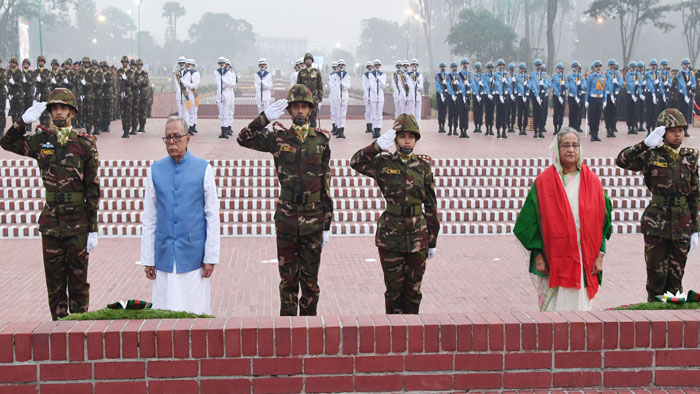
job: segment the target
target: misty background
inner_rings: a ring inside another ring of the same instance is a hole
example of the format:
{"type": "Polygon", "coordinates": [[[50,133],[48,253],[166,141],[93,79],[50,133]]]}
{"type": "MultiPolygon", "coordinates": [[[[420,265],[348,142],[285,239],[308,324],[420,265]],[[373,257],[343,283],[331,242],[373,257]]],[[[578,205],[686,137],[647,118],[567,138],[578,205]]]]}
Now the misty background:
{"type": "Polygon", "coordinates": [[[672,67],[679,68],[681,58],[688,57],[696,64],[700,42],[700,0],[669,1],[660,0],[357,0],[350,2],[268,0],[264,1],[170,0],[0,0],[0,54],[6,67],[9,56],[18,56],[17,19],[21,18],[29,23],[30,57],[33,66],[41,50],[48,60],[87,56],[117,64],[122,55],[143,59],[151,73],[169,73],[179,56],[194,58],[202,69],[213,69],[218,56],[228,57],[236,70],[253,70],[259,57],[266,57],[272,70],[279,69],[286,73],[305,52],[312,52],[321,66],[343,57],[352,72],[362,70],[366,61],[380,58],[385,66],[392,67],[395,60],[418,58],[424,72],[435,71],[439,62],[458,61],[467,56],[473,66],[476,61],[484,63],[503,57],[507,62],[525,61],[530,66],[536,57],[542,58],[552,71],[555,64],[562,61],[568,67],[572,60],[579,60],[584,66],[596,59],[614,58],[624,67],[629,60],[668,59],[672,67]]]}

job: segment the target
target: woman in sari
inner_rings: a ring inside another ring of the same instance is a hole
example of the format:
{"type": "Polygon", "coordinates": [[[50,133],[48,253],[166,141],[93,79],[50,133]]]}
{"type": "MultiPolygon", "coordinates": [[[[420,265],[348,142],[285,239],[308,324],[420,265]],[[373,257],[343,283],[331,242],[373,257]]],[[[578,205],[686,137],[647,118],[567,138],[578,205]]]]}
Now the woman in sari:
{"type": "Polygon", "coordinates": [[[573,128],[565,127],[553,140],[550,149],[553,164],[538,176],[532,186],[515,224],[514,233],[523,246],[529,251],[529,270],[538,294],[539,309],[543,311],[561,311],[590,310],[595,296],[602,281],[603,260],[606,249],[606,240],[611,236],[611,203],[604,191],[597,175],[587,166],[581,163],[581,148],[578,134],[573,128]]]}

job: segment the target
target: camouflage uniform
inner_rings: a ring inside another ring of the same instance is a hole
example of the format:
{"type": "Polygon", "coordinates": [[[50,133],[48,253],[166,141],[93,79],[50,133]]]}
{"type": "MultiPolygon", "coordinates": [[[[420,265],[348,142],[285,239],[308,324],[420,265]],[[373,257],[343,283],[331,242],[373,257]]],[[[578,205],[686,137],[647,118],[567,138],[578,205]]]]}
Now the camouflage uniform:
{"type": "MultiPolygon", "coordinates": [[[[39,62],[42,61],[46,64],[46,60],[44,56],[39,56],[37,60],[37,67],[34,73],[33,78],[36,91],[35,96],[36,101],[44,102],[48,100],[51,80],[51,70],[44,67],[39,67],[39,62]]],[[[49,127],[50,117],[49,111],[45,111],[41,116],[39,120],[40,124],[45,127],[49,127]]]]}
{"type": "MultiPolygon", "coordinates": [[[[135,71],[136,79],[136,84],[138,85],[139,99],[138,118],[139,132],[145,132],[145,125],[148,113],[149,91],[150,82],[147,71],[142,69],[135,71]]],[[[143,62],[140,58],[137,62],[138,66],[143,66],[143,62]]]]}
{"type": "MultiPolygon", "coordinates": [[[[297,73],[297,84],[302,84],[309,88],[313,96],[314,102],[314,107],[309,118],[310,125],[312,128],[316,128],[319,104],[322,102],[323,94],[323,86],[322,75],[318,69],[311,67],[304,67],[297,73]]],[[[313,61],[313,57],[311,53],[306,53],[303,59],[311,58],[313,61]]]]}
{"type": "MultiPolygon", "coordinates": [[[[22,89],[23,93],[22,98],[22,107],[21,111],[22,113],[32,106],[35,99],[34,92],[34,73],[30,68],[24,69],[24,63],[28,63],[30,65],[29,59],[24,59],[22,63],[21,77],[19,82],[21,82],[22,89]]],[[[29,128],[32,127],[29,125],[25,125],[29,128]]]]}
{"type": "Polygon", "coordinates": [[[6,125],[5,111],[6,107],[7,92],[6,88],[7,82],[7,77],[5,68],[1,67],[2,60],[0,57],[0,137],[3,136],[6,125]]]}
{"type": "MultiPolygon", "coordinates": [[[[131,118],[132,110],[131,112],[132,94],[131,85],[133,82],[133,71],[127,66],[118,69],[116,78],[118,85],[117,93],[120,101],[120,115],[124,134],[123,134],[122,138],[128,138],[131,125],[131,118]],[[126,79],[122,78],[126,75],[126,79]]],[[[124,55],[121,60],[123,62],[129,59],[124,55]]]]}
{"type": "MultiPolygon", "coordinates": [[[[386,285],[385,304],[387,314],[418,314],[422,295],[420,288],[426,265],[427,248],[435,248],[440,227],[437,214],[437,202],[431,165],[431,158],[426,155],[416,155],[412,153],[404,160],[399,154],[382,151],[376,142],[354,153],[350,165],[355,171],[375,179],[387,203],[387,208],[378,221],[375,243],[378,248],[386,285]]],[[[416,120],[412,115],[402,114],[396,120],[393,128],[398,131],[412,131],[420,137],[416,120]]]]}
{"type": "MultiPolygon", "coordinates": [[[[681,147],[676,156],[671,148],[665,144],[661,146],[650,148],[643,142],[624,149],[618,156],[616,162],[619,167],[630,170],[643,172],[645,184],[652,194],[652,200],[645,210],[641,222],[641,226],[645,242],[645,257],[647,268],[647,281],[646,286],[649,301],[656,301],[655,296],[664,294],[667,290],[674,293],[682,290],[682,279],[689,249],[691,234],[700,231],[698,220],[698,207],[700,196],[698,185],[698,150],[681,147]]],[[[680,126],[687,127],[683,115],[677,109],[667,109],[660,114],[657,124],[664,125],[668,128],[680,126]]]]}
{"type": "Polygon", "coordinates": [[[61,69],[57,59],[52,59],[52,69],[50,72],[50,82],[49,86],[51,91],[55,90],[55,89],[60,87],[70,89],[64,81],[67,75],[65,70],[61,69]],[[54,70],[53,67],[54,63],[60,67],[54,70]]]}
{"type": "Polygon", "coordinates": [[[95,74],[91,67],[91,63],[88,57],[82,58],[83,64],[83,68],[78,77],[79,83],[81,86],[81,101],[83,105],[82,116],[82,120],[83,126],[88,134],[89,134],[92,128],[95,124],[95,109],[96,101],[94,86],[96,82],[95,74]]]}
{"type": "Polygon", "coordinates": [[[14,63],[16,67],[14,69],[10,68],[7,72],[6,79],[7,77],[8,98],[10,103],[9,114],[13,121],[14,121],[22,117],[24,101],[23,98],[24,92],[22,89],[22,80],[23,74],[21,70],[17,65],[17,58],[11,58],[10,63],[14,63]],[[12,82],[9,80],[12,79],[12,82]]]}
{"type": "Polygon", "coordinates": [[[104,60],[101,64],[103,77],[102,92],[102,100],[101,107],[103,108],[101,117],[100,126],[102,131],[106,132],[110,131],[109,128],[112,118],[112,113],[114,94],[113,85],[114,87],[114,76],[109,69],[108,63],[104,60]]]}
{"type": "MultiPolygon", "coordinates": [[[[89,301],[89,285],[87,281],[88,256],[86,246],[88,232],[97,232],[97,212],[100,194],[100,186],[98,176],[98,167],[99,159],[94,137],[71,131],[65,145],[59,144],[54,128],[50,130],[39,126],[35,134],[25,136],[25,125],[19,117],[0,142],[3,149],[25,156],[31,157],[37,160],[46,193],[46,202],[39,220],[40,231],[42,236],[44,263],[50,310],[53,320],[67,315],[69,308],[71,313],[87,312],[89,301]],[[67,286],[69,298],[65,295],[67,286]]],[[[48,102],[75,103],[71,92],[65,90],[56,90],[48,102]]]]}
{"type": "MultiPolygon", "coordinates": [[[[270,123],[263,112],[239,133],[237,141],[241,146],[260,151],[272,153],[281,190],[275,213],[275,226],[277,237],[277,250],[281,280],[279,288],[281,304],[280,315],[297,315],[297,308],[300,315],[316,315],[320,291],[318,284],[318,275],[322,245],[322,232],[330,230],[333,208],[329,188],[331,172],[330,164],[329,132],[309,127],[307,136],[301,141],[293,127],[288,129],[273,127],[273,131],[266,133],[260,131],[270,123]],[[302,294],[298,300],[299,286],[302,294]]],[[[289,101],[305,101],[311,104],[313,99],[309,90],[298,84],[290,89],[288,96],[289,101]]]]}
{"type": "Polygon", "coordinates": [[[147,112],[146,117],[151,119],[153,101],[154,97],[154,91],[153,86],[149,84],[148,89],[148,99],[147,112]]]}
{"type": "Polygon", "coordinates": [[[97,60],[93,59],[91,64],[91,68],[89,74],[91,78],[90,89],[93,94],[89,97],[92,101],[91,125],[94,135],[100,135],[102,127],[101,122],[104,109],[101,104],[102,104],[104,96],[103,88],[104,80],[103,74],[99,67],[97,60]]]}
{"type": "Polygon", "coordinates": [[[136,69],[136,61],[133,59],[131,59],[130,64],[132,73],[131,90],[131,101],[130,124],[131,130],[130,134],[135,135],[137,132],[141,102],[139,77],[140,77],[138,72],[136,69]]]}

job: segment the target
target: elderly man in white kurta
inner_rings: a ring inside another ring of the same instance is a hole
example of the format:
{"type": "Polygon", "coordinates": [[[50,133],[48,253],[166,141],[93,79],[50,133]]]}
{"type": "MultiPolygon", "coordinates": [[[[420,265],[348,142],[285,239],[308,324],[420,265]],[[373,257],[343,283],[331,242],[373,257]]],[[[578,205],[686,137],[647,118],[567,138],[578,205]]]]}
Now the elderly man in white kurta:
{"type": "Polygon", "coordinates": [[[207,161],[191,154],[187,149],[190,137],[186,121],[179,117],[172,117],[167,120],[164,141],[169,156],[154,163],[148,171],[142,220],[141,264],[145,266],[146,277],[154,281],[152,298],[153,308],[204,314],[211,314],[211,276],[220,254],[219,205],[213,170],[207,161]]]}

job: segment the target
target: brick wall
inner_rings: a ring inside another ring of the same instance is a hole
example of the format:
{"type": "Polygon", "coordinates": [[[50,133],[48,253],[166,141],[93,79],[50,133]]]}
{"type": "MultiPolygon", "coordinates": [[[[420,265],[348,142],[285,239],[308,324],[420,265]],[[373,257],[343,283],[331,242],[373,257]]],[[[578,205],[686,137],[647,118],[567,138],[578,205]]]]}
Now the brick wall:
{"type": "Polygon", "coordinates": [[[252,392],[261,393],[375,391],[438,391],[482,389],[684,386],[700,386],[700,351],[698,347],[700,311],[666,311],[646,312],[623,311],[582,313],[474,313],[449,315],[324,317],[72,322],[34,322],[0,323],[0,393],[109,393],[176,392],[181,393],[252,392]]]}

